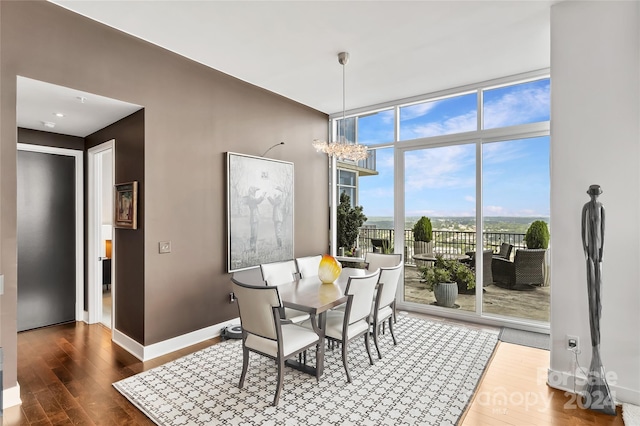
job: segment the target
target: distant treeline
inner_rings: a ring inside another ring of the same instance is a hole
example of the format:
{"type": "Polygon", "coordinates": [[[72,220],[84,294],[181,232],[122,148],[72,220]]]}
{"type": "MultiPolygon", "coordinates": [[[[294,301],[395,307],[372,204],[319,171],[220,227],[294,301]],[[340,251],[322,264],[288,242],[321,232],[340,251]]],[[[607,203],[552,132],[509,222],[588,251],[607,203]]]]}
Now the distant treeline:
{"type": "MultiPolygon", "coordinates": [[[[524,234],[531,223],[536,220],[541,220],[549,223],[549,217],[484,217],[484,227],[486,231],[493,232],[524,233],[524,234]]],[[[458,230],[467,231],[475,228],[475,217],[430,217],[432,224],[433,230],[458,230]]],[[[392,218],[388,217],[369,217],[364,226],[379,229],[393,229],[394,224],[392,218]]],[[[420,217],[407,217],[405,221],[405,229],[412,229],[414,225],[420,217]]]]}

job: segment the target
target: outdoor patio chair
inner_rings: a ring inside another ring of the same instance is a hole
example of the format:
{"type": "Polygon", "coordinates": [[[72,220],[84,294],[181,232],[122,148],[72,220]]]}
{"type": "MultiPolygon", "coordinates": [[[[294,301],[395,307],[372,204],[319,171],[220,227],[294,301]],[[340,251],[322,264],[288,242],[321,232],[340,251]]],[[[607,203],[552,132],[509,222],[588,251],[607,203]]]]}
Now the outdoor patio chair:
{"type": "Polygon", "coordinates": [[[384,253],[384,252],[389,246],[389,240],[385,239],[371,238],[370,239],[374,253],[384,253]]]}
{"type": "Polygon", "coordinates": [[[516,251],[515,257],[513,262],[505,259],[494,257],[492,263],[492,268],[496,285],[506,288],[516,290],[534,290],[538,286],[543,286],[545,281],[544,272],[544,265],[546,249],[520,249],[516,251]]]}
{"type": "MultiPolygon", "coordinates": [[[[273,405],[277,405],[283,386],[284,362],[316,345],[316,369],[319,351],[320,338],[316,332],[300,325],[293,324],[286,320],[282,320],[279,313],[282,303],[277,287],[251,286],[234,282],[233,291],[236,296],[239,310],[242,332],[243,365],[239,384],[239,388],[243,387],[249,363],[249,351],[275,360],[277,367],[277,385],[273,405]]],[[[319,368],[316,372],[316,380],[319,381],[319,368]]]]}
{"type": "MultiPolygon", "coordinates": [[[[494,278],[492,268],[492,261],[494,254],[492,250],[488,249],[483,251],[483,278],[482,280],[483,286],[488,286],[494,282],[494,278]]],[[[469,262],[471,267],[475,269],[475,251],[471,251],[466,253],[470,258],[469,262]]],[[[475,289],[470,292],[475,292],[475,289]]]]}
{"type": "Polygon", "coordinates": [[[513,247],[513,245],[508,243],[502,243],[499,252],[494,254],[493,256],[499,258],[510,260],[511,254],[513,247]]]}

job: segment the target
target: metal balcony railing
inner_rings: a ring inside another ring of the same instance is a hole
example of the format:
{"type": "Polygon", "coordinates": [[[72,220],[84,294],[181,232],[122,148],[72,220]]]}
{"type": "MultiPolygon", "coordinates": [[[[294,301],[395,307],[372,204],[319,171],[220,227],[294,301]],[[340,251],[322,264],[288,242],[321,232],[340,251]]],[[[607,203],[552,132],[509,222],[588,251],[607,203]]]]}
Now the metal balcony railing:
{"type": "MultiPolygon", "coordinates": [[[[476,232],[470,231],[433,230],[434,253],[441,253],[460,254],[476,250],[476,232]]],[[[358,245],[364,252],[384,251],[393,252],[394,229],[368,228],[364,227],[359,230],[358,245]]],[[[484,232],[482,244],[483,248],[498,252],[502,243],[511,243],[514,247],[513,254],[517,248],[526,248],[524,241],[525,234],[521,233],[493,232],[484,232]]],[[[413,231],[409,229],[404,231],[404,239],[405,243],[404,254],[406,264],[414,264],[413,255],[413,231]]]]}

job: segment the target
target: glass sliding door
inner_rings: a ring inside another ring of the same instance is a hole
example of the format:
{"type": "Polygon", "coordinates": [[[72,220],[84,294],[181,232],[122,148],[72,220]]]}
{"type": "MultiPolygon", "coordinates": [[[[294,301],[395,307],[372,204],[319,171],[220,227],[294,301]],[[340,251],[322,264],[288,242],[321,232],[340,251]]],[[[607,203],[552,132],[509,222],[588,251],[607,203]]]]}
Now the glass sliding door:
{"type": "MultiPolygon", "coordinates": [[[[434,267],[434,258],[440,257],[468,270],[473,268],[472,260],[467,252],[475,250],[476,228],[476,143],[459,145],[419,149],[404,152],[405,248],[404,301],[427,305],[444,305],[436,300],[434,291],[423,278],[423,274],[434,267]],[[430,242],[422,242],[418,231],[414,232],[414,225],[423,217],[429,219],[432,229],[430,242]]],[[[471,278],[464,284],[459,282],[457,298],[452,306],[442,308],[476,312],[475,279],[471,278]]]]}
{"type": "Polygon", "coordinates": [[[540,137],[487,143],[482,145],[483,183],[483,247],[496,253],[490,260],[493,285],[488,287],[483,295],[483,313],[544,322],[549,322],[550,300],[549,261],[548,247],[529,249],[524,236],[533,221],[543,221],[548,227],[550,210],[549,136],[540,137]]]}

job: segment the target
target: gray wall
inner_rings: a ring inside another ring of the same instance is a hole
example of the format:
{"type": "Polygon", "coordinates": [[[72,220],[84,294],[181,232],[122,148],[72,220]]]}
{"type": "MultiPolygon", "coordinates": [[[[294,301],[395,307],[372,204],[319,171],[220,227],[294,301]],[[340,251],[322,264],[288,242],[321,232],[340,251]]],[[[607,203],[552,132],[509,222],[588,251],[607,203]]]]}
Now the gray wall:
{"type": "MultiPolygon", "coordinates": [[[[133,103],[144,106],[144,144],[133,158],[144,174],[135,178],[143,181],[143,231],[128,231],[130,235],[143,235],[141,260],[129,267],[139,269],[135,284],[138,298],[125,308],[132,314],[116,321],[116,326],[130,319],[135,341],[148,345],[236,317],[236,307],[227,301],[232,282],[226,273],[225,170],[224,152],[230,151],[259,155],[274,143],[285,141],[287,145],[273,149],[268,156],[295,163],[295,251],[297,256],[325,252],[328,246],[328,178],[327,159],[313,150],[310,140],[327,137],[327,115],[193,62],[48,3],[38,2],[0,2],[0,90],[1,94],[0,131],[0,269],[5,275],[5,293],[1,302],[1,343],[5,350],[4,388],[16,385],[16,163],[16,76],[23,76],[133,103]],[[172,254],[158,255],[157,243],[172,240],[172,254]]],[[[116,181],[124,160],[120,156],[116,140],[116,181]]]]}

